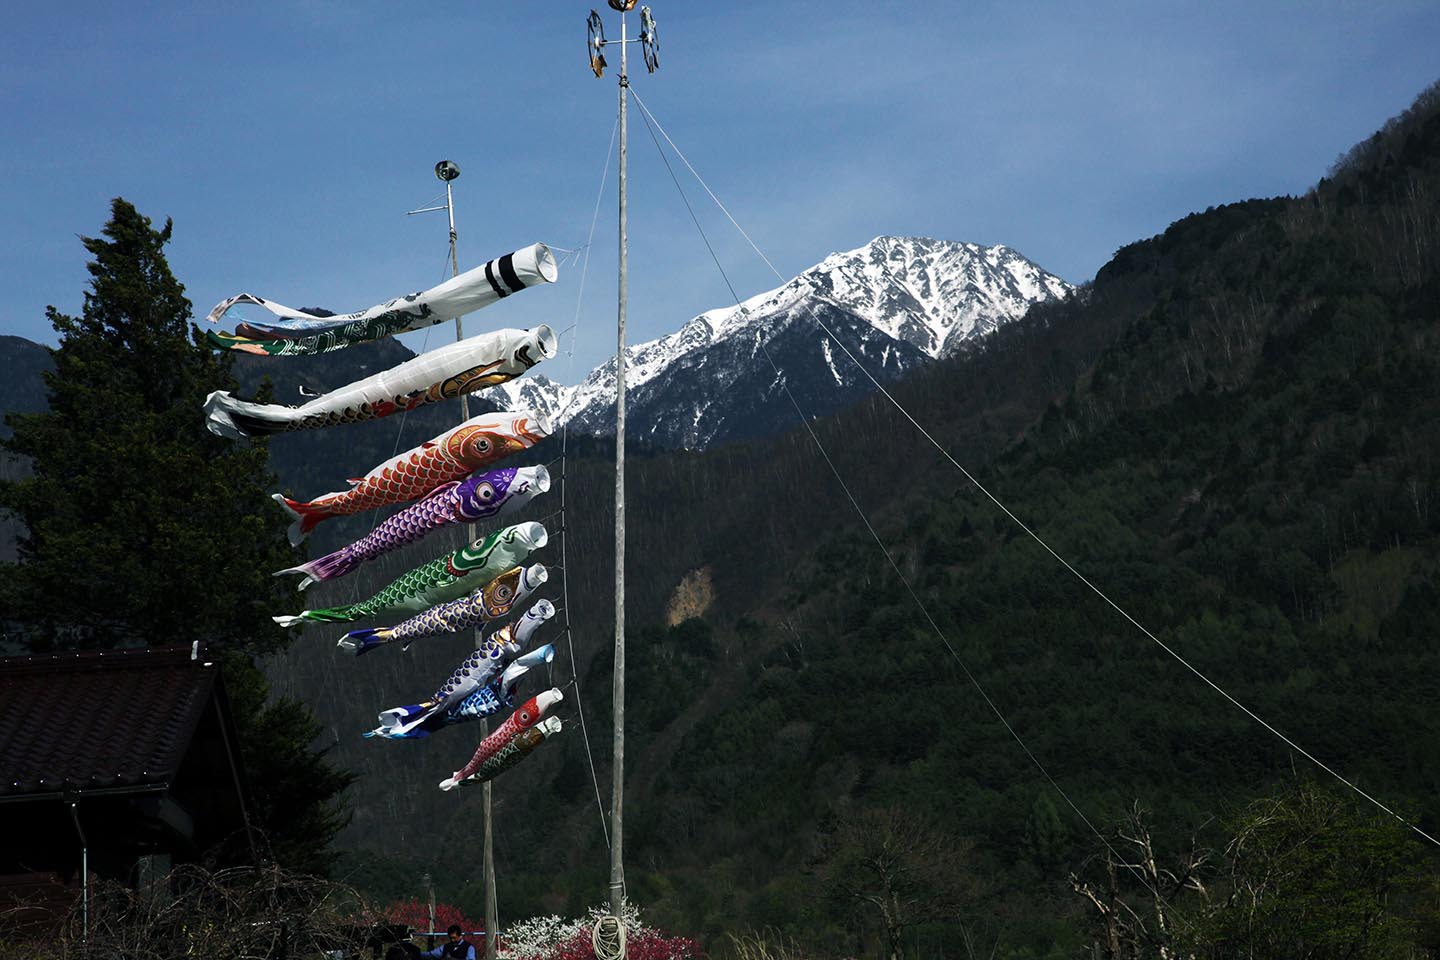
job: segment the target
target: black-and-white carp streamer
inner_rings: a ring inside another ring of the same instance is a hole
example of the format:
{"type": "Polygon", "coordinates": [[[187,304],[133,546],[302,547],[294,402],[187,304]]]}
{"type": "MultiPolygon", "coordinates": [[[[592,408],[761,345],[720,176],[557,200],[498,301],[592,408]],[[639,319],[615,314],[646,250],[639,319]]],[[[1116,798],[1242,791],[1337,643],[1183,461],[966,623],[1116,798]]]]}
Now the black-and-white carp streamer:
{"type": "Polygon", "coordinates": [[[395,298],[362,311],[340,315],[324,315],[298,310],[245,292],[217,304],[205,319],[217,323],[231,308],[243,304],[260,306],[279,319],[240,322],[233,332],[206,332],[212,347],[270,356],[318,355],[457,318],[530,287],[554,281],[558,275],[556,262],[548,246],[538,243],[495,259],[428,290],[395,298]]]}
{"type": "Polygon", "coordinates": [[[476,336],[428,352],[385,371],[309,400],[304,405],[260,404],[238,400],[223,390],[209,394],[204,405],[210,432],[234,439],[380,418],[512,380],[557,352],[558,340],[550,326],[542,324],[530,330],[504,329],[476,336]]]}
{"type": "Polygon", "coordinates": [[[515,659],[494,679],[462,698],[452,697],[442,705],[433,700],[422,703],[393,708],[380,714],[381,726],[363,734],[366,738],[411,739],[423,737],[452,724],[489,717],[506,708],[514,706],[513,697],[515,686],[531,669],[552,662],[554,655],[553,644],[547,644],[515,659]]]}

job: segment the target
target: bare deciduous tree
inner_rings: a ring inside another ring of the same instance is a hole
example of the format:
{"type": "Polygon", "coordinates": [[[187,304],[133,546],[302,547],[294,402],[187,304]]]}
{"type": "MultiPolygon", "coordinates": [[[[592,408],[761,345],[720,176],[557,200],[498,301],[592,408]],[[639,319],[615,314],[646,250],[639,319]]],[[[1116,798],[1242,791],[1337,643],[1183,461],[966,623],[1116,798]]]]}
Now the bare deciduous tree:
{"type": "Polygon", "coordinates": [[[320,878],[290,873],[276,867],[238,867],[212,871],[197,865],[183,865],[155,885],[138,889],[107,881],[94,885],[87,910],[78,902],[63,926],[58,941],[46,936],[44,943],[0,943],[0,958],[43,955],[69,960],[165,960],[189,956],[244,960],[320,956],[339,949],[346,957],[360,953],[376,918],[354,889],[320,878]]]}
{"type": "Polygon", "coordinates": [[[1172,947],[1177,921],[1172,902],[1188,890],[1206,899],[1209,893],[1201,878],[1213,854],[1192,840],[1188,853],[1174,861],[1174,867],[1163,866],[1156,855],[1144,811],[1137,803],[1126,815],[1099,856],[1105,877],[1102,888],[1072,872],[1069,878],[1071,887],[1094,907],[1100,928],[1095,947],[1097,954],[1111,960],[1155,956],[1168,960],[1178,956],[1172,947]],[[1130,892],[1138,885],[1140,892],[1130,892]]]}
{"type": "Polygon", "coordinates": [[[946,921],[964,928],[967,944],[976,939],[965,923],[967,910],[977,901],[980,884],[971,865],[971,844],[951,834],[941,826],[910,811],[894,806],[859,811],[840,816],[822,836],[814,867],[827,894],[844,905],[867,911],[881,926],[890,960],[899,960],[905,931],[919,925],[946,921]]]}

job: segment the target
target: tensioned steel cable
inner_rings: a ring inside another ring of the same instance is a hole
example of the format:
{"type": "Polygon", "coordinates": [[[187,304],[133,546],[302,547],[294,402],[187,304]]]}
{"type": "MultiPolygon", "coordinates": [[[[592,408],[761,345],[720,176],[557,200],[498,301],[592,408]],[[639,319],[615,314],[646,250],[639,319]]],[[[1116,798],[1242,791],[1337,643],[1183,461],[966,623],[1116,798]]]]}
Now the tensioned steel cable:
{"type": "MultiPolygon", "coordinates": [[[[1435,846],[1440,847],[1439,840],[1345,777],[1265,720],[1211,679],[1137,620],[1080,572],[1019,518],[951,454],[870,372],[806,301],[806,308],[815,322],[846,355],[879,392],[978,490],[1078,580],[1139,631],[1213,690],[1273,735],[1354,792],[1435,846]]],[[[784,282],[784,277],[713,192],[636,94],[632,91],[644,117],[651,121],[702,187],[777,278],[784,282]]]]}
{"type": "MultiPolygon", "coordinates": [[[[403,409],[397,427],[396,437],[391,456],[386,460],[392,459],[398,454],[410,408],[403,409]]],[[[351,603],[357,602],[361,589],[361,577],[356,576],[352,585],[352,592],[351,603]]],[[[425,353],[433,326],[426,326],[418,355],[425,353]]],[[[382,520],[381,511],[376,510],[369,533],[373,533],[382,520]]],[[[450,249],[453,245],[453,240],[447,247],[447,253],[446,262],[442,274],[449,271],[450,263],[450,249]]]]}
{"type": "MultiPolygon", "coordinates": [[[[1159,890],[1151,886],[1139,869],[1124,858],[1064,790],[1020,736],[953,646],[903,572],[855,497],[786,383],[783,373],[757,329],[756,341],[776,375],[776,381],[784,392],[805,429],[860,519],[936,635],[988,707],[1036,768],[1070,808],[1109,851],[1118,866],[1126,868],[1164,907],[1173,908],[1159,890]]],[[[705,246],[742,314],[748,313],[713,248],[652,129],[651,135],[675,186],[705,246]]],[[[1173,911],[1171,917],[1189,927],[1189,921],[1173,911]]],[[[641,114],[649,129],[648,110],[641,114]]]]}
{"type": "MultiPolygon", "coordinates": [[[[606,846],[610,847],[607,822],[585,718],[574,649],[574,638],[569,616],[567,547],[569,536],[566,516],[568,463],[568,418],[562,422],[562,437],[560,495],[561,529],[560,533],[561,577],[565,635],[583,740],[606,846]]],[[[607,150],[584,252],[567,357],[568,361],[567,380],[574,380],[574,346],[577,338],[592,242],[605,189],[619,122],[617,115],[607,150]]],[[[563,417],[568,414],[571,403],[578,394],[577,388],[556,416],[563,417]]]]}

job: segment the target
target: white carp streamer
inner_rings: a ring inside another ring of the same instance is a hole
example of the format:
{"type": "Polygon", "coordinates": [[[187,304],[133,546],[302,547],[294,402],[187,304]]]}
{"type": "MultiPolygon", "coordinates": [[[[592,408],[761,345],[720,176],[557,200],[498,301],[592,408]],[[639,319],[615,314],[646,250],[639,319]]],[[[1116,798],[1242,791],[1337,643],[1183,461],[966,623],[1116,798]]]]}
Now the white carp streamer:
{"type": "Polygon", "coordinates": [[[558,338],[547,324],[529,330],[505,329],[462,340],[421,355],[385,371],[347,385],[296,407],[240,401],[222,390],[210,394],[206,401],[207,427],[213,433],[233,439],[375,419],[472,392],[517,378],[542,360],[556,355],[558,338]]]}
{"type": "Polygon", "coordinates": [[[276,316],[277,320],[244,321],[232,332],[207,332],[207,339],[215,348],[272,356],[315,355],[407,332],[463,316],[530,287],[554,281],[558,274],[554,257],[546,245],[538,243],[488,262],[430,289],[385,301],[362,311],[341,315],[326,315],[298,310],[248,293],[233,296],[216,305],[205,319],[215,323],[237,304],[258,305],[276,316]]]}

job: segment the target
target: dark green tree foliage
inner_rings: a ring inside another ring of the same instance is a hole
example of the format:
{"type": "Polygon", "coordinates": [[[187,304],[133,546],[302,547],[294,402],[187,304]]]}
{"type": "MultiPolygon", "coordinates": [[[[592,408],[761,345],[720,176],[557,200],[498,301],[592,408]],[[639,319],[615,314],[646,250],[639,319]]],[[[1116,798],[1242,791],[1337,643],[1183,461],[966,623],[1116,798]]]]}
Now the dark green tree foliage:
{"type": "Polygon", "coordinates": [[[80,317],[49,309],[48,316],[60,338],[54,371],[46,374],[49,412],[9,417],[14,432],[4,449],[33,461],[33,476],[0,487],[0,504],[17,514],[29,532],[20,542],[20,564],[5,571],[6,607],[34,631],[33,646],[100,647],[204,643],[266,653],[285,641],[268,618],[279,594],[270,572],[289,564],[282,524],[264,494],[270,484],[264,443],[245,446],[214,437],[204,427],[202,405],[208,392],[231,386],[227,365],[193,339],[190,304],[162,254],[173,225],[157,230],[127,202],[118,199],[101,238],[85,238],[91,280],[80,317]]]}
{"type": "Polygon", "coordinates": [[[264,442],[246,446],[216,438],[205,429],[202,406],[209,391],[233,387],[227,362],[206,349],[191,325],[191,306],[163,255],[173,224],[158,230],[129,203],[117,198],[100,238],[85,238],[91,281],[80,317],[48,311],[60,339],[48,374],[49,411],[6,417],[14,432],[2,447],[32,462],[32,475],[0,485],[0,503],[25,525],[19,561],[0,572],[0,603],[34,650],[183,645],[199,640],[223,659],[261,828],[283,865],[308,871],[326,867],[325,847],[345,821],[338,799],[351,778],[330,768],[310,748],[319,728],[306,707],[285,700],[270,702],[254,658],[281,649],[287,640],[269,619],[284,597],[271,572],[292,562],[284,537],[285,522],[265,495],[273,483],[264,442]]]}
{"type": "Polygon", "coordinates": [[[863,928],[868,921],[879,928],[889,960],[901,960],[906,935],[922,925],[940,922],[972,922],[983,889],[969,862],[970,846],[952,835],[947,827],[918,812],[893,806],[864,809],[837,816],[822,826],[813,868],[819,887],[852,928],[863,928]]]}
{"type": "Polygon", "coordinates": [[[1265,957],[1274,960],[1343,960],[1361,958],[1408,960],[1418,954],[1417,930],[1411,919],[1430,912],[1431,907],[1418,897],[1428,874],[1418,857],[1419,847],[1401,824],[1312,785],[1300,785],[1290,791],[1251,803],[1233,819],[1210,900],[1197,910],[1180,935],[1200,958],[1265,957]]]}
{"type": "Polygon", "coordinates": [[[1153,841],[1148,817],[1138,809],[1125,816],[1109,836],[1109,847],[1094,842],[1090,859],[1071,876],[1071,887],[1085,905],[1093,954],[1112,960],[1164,956],[1211,960],[1254,957],[1275,960],[1404,960],[1435,956],[1432,932],[1440,915],[1434,895],[1435,876],[1413,834],[1395,819],[1356,802],[1356,798],[1310,782],[1294,781],[1243,805],[1223,821],[1183,840],[1153,841]]]}
{"type": "Polygon", "coordinates": [[[316,749],[324,730],[306,704],[287,698],[270,697],[264,677],[249,658],[239,656],[226,657],[226,675],[254,800],[253,818],[260,824],[270,858],[282,865],[320,875],[332,874],[336,854],[331,843],[351,818],[344,804],[345,790],[357,777],[327,761],[328,746],[316,749]]]}

